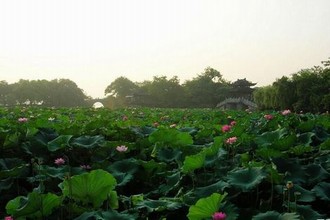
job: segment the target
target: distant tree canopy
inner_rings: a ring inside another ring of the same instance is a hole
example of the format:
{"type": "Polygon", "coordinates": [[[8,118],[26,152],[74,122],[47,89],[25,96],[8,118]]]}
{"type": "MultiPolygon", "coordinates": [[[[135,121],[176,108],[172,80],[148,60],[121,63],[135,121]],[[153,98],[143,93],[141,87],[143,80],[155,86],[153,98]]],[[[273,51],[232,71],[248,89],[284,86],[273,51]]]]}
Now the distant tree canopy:
{"type": "MultiPolygon", "coordinates": [[[[236,97],[252,98],[261,110],[272,109],[278,110],[289,109],[296,111],[313,112],[322,112],[330,110],[330,57],[328,61],[322,61],[323,66],[315,66],[309,69],[305,69],[293,74],[289,77],[284,76],[277,80],[271,85],[258,88],[250,88],[256,84],[244,79],[238,80],[232,83],[225,80],[219,71],[209,67],[196,77],[181,84],[177,76],[170,78],[163,76],[154,76],[152,80],[140,82],[133,82],[127,78],[122,76],[116,79],[109,85],[105,89],[106,98],[96,101],[101,101],[106,107],[115,108],[130,106],[161,107],[170,108],[176,107],[185,108],[213,108],[219,103],[227,98],[236,97]]],[[[35,105],[51,107],[63,107],[92,106],[94,100],[84,94],[83,90],[79,88],[73,81],[66,79],[56,79],[51,81],[43,80],[21,80],[16,83],[9,84],[5,81],[0,81],[0,106],[27,105],[35,105]]]]}
{"type": "Polygon", "coordinates": [[[309,69],[304,69],[294,74],[290,77],[284,76],[276,80],[272,85],[259,88],[254,92],[254,99],[261,110],[270,109],[290,109],[299,112],[301,111],[306,112],[324,112],[330,110],[330,57],[328,61],[322,61],[323,67],[319,66],[315,66],[309,69]]]}
{"type": "Polygon", "coordinates": [[[115,103],[117,107],[121,107],[129,105],[133,105],[153,107],[215,107],[217,103],[230,95],[229,93],[230,83],[224,80],[220,72],[208,66],[204,71],[196,77],[181,84],[177,76],[175,76],[169,79],[165,76],[155,76],[152,81],[144,81],[141,83],[135,82],[135,83],[124,77],[119,77],[106,88],[105,93],[110,95],[106,99],[110,102],[115,103]]]}
{"type": "Polygon", "coordinates": [[[30,81],[21,79],[17,83],[9,84],[7,82],[3,81],[0,82],[0,105],[4,106],[23,105],[34,105],[50,107],[67,107],[86,106],[86,101],[87,97],[83,92],[73,81],[66,79],[57,79],[49,81],[45,80],[34,80],[30,81]]]}

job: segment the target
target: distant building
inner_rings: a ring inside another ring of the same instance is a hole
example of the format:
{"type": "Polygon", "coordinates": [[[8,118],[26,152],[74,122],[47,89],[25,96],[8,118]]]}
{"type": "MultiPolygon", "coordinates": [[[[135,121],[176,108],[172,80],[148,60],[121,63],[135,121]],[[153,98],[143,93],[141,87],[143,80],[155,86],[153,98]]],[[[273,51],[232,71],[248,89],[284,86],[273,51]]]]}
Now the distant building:
{"type": "Polygon", "coordinates": [[[238,110],[243,110],[247,109],[254,110],[257,108],[257,105],[253,102],[244,98],[228,98],[218,104],[217,105],[216,107],[225,110],[229,109],[238,110]]]}
{"type": "Polygon", "coordinates": [[[231,97],[226,99],[218,104],[217,105],[216,107],[224,110],[227,109],[243,110],[248,109],[253,110],[257,108],[257,106],[252,100],[252,94],[254,90],[254,88],[250,88],[258,83],[254,83],[247,81],[245,77],[244,79],[239,79],[231,84],[231,88],[229,92],[229,93],[231,97]]]}

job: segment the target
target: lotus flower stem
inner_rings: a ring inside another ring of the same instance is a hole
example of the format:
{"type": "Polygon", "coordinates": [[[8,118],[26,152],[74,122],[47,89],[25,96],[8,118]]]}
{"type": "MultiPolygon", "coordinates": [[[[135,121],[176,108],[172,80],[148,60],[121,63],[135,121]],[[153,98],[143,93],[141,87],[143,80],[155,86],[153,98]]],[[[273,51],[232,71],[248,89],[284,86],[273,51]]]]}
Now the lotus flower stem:
{"type": "Polygon", "coordinates": [[[288,187],[288,201],[287,205],[288,205],[287,211],[290,212],[291,212],[290,209],[290,190],[288,187]]]}
{"type": "Polygon", "coordinates": [[[259,194],[259,185],[257,185],[256,194],[257,192],[256,198],[255,207],[258,208],[259,194]]]}
{"type": "Polygon", "coordinates": [[[273,175],[271,171],[271,195],[270,208],[271,211],[273,203],[274,189],[274,184],[273,175]]]}
{"type": "Polygon", "coordinates": [[[283,188],[283,201],[282,202],[284,208],[285,201],[287,196],[287,189],[284,185],[283,188]]]}

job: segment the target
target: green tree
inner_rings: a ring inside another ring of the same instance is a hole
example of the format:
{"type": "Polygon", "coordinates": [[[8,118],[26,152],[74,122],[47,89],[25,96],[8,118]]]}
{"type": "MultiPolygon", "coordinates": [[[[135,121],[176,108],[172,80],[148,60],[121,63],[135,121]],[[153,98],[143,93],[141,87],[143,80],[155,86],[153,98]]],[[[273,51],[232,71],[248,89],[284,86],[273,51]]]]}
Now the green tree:
{"type": "Polygon", "coordinates": [[[257,107],[261,110],[272,109],[279,109],[278,100],[276,96],[276,88],[273,86],[269,85],[269,86],[260,87],[256,89],[253,93],[253,98],[254,102],[259,106],[257,107]]]}
{"type": "Polygon", "coordinates": [[[105,91],[105,95],[108,95],[112,98],[107,98],[107,103],[113,108],[119,107],[123,107],[128,105],[130,100],[129,101],[128,97],[132,97],[136,92],[138,90],[138,86],[133,82],[127,78],[125,77],[119,77],[109,85],[106,87],[105,91]]]}
{"type": "Polygon", "coordinates": [[[209,67],[204,70],[204,72],[191,80],[186,81],[183,86],[184,86],[187,101],[189,106],[194,107],[214,107],[227,96],[229,89],[229,83],[224,80],[220,72],[210,67],[209,67]]]}
{"type": "MultiPolygon", "coordinates": [[[[47,95],[47,100],[49,101],[44,104],[48,106],[63,107],[71,107],[86,106],[86,103],[87,97],[84,93],[83,90],[78,87],[75,82],[72,81],[68,79],[56,79],[49,82],[49,89],[47,95]]],[[[42,85],[45,86],[45,84],[42,85]]]]}
{"type": "Polygon", "coordinates": [[[141,91],[148,94],[144,97],[150,100],[147,103],[148,106],[159,107],[182,107],[183,105],[182,100],[183,102],[184,92],[183,88],[180,84],[179,80],[177,76],[175,76],[169,79],[168,80],[166,76],[155,76],[152,81],[146,81],[142,83],[140,92],[141,91]]]}
{"type": "Polygon", "coordinates": [[[9,84],[5,81],[0,81],[0,106],[3,105],[8,105],[9,100],[10,90],[11,89],[9,84]]]}
{"type": "Polygon", "coordinates": [[[110,95],[114,97],[123,98],[124,98],[127,96],[133,95],[133,93],[137,91],[138,86],[133,82],[132,81],[125,77],[120,77],[114,80],[110,85],[106,87],[105,91],[105,95],[110,95]]]}
{"type": "Polygon", "coordinates": [[[273,84],[273,85],[275,89],[275,94],[277,98],[277,102],[276,100],[277,106],[275,106],[279,109],[293,109],[293,105],[297,99],[295,89],[295,84],[292,80],[285,76],[284,76],[279,79],[276,80],[273,84]]]}

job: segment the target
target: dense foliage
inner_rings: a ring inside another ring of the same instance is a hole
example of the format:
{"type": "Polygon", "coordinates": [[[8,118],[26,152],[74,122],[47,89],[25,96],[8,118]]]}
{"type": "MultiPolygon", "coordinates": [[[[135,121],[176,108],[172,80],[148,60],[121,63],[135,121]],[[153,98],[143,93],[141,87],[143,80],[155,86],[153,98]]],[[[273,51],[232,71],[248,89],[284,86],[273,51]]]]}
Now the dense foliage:
{"type": "Polygon", "coordinates": [[[316,219],[330,217],[330,183],[330,115],[294,114],[288,110],[281,112],[226,112],[208,109],[140,109],[130,108],[111,111],[104,109],[80,109],[0,108],[0,115],[0,217],[11,216],[15,219],[186,219],[268,219],[316,219]]]}
{"type": "Polygon", "coordinates": [[[259,88],[254,92],[254,99],[260,109],[285,109],[287,108],[292,109],[298,112],[302,111],[307,112],[324,112],[329,111],[330,107],[330,60],[323,62],[324,67],[316,66],[310,69],[305,69],[298,72],[289,77],[282,76],[284,77],[278,79],[270,86],[259,88]]]}
{"type": "Polygon", "coordinates": [[[188,80],[182,84],[180,84],[180,80],[176,76],[169,79],[165,76],[155,76],[152,81],[146,81],[139,83],[135,83],[125,77],[119,77],[108,86],[104,92],[109,95],[106,99],[111,107],[124,107],[129,105],[153,107],[214,107],[221,101],[230,96],[229,89],[230,91],[230,83],[224,80],[220,72],[212,68],[208,67],[200,74],[191,80],[188,80]],[[132,98],[127,99],[128,95],[132,98]]]}
{"type": "Polygon", "coordinates": [[[56,79],[51,81],[43,80],[20,80],[16,83],[10,84],[4,81],[0,81],[0,106],[13,106],[17,105],[32,106],[59,107],[79,107],[86,106],[87,104],[86,100],[87,98],[83,91],[72,81],[67,79],[56,79]]]}

